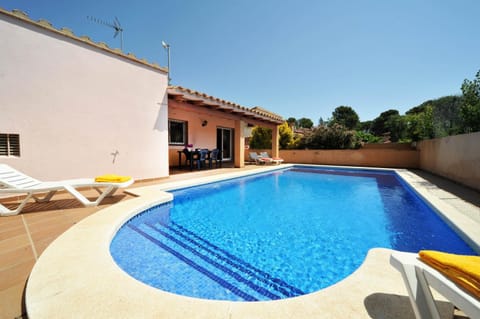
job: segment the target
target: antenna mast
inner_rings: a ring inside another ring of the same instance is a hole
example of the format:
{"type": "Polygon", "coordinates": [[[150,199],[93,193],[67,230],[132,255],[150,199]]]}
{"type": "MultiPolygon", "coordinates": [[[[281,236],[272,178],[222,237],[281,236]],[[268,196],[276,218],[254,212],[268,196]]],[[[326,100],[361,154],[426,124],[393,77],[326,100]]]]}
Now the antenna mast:
{"type": "Polygon", "coordinates": [[[116,38],[120,33],[120,48],[123,52],[123,29],[117,17],[113,20],[113,23],[109,23],[99,19],[92,16],[87,16],[87,20],[88,19],[99,24],[107,26],[113,28],[115,31],[113,38],[116,38]]]}

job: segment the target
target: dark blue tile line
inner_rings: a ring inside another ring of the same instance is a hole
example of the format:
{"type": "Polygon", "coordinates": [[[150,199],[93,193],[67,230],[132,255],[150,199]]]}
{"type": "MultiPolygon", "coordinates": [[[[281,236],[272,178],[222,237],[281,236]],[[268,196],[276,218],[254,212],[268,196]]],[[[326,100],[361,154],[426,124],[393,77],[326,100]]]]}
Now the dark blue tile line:
{"type": "Polygon", "coordinates": [[[207,252],[211,255],[223,261],[231,266],[248,275],[255,278],[271,288],[287,297],[297,296],[298,292],[292,292],[291,289],[286,289],[273,280],[272,281],[272,276],[267,273],[260,271],[239,258],[229,253],[227,257],[217,252],[218,250],[226,255],[227,252],[223,251],[214,245],[196,235],[198,241],[192,239],[189,235],[185,234],[187,232],[175,228],[159,223],[158,225],[165,227],[169,231],[173,233],[199,248],[207,252]],[[200,240],[206,244],[199,243],[200,240]]]}
{"type": "MultiPolygon", "coordinates": [[[[164,225],[161,225],[168,231],[172,231],[178,236],[182,238],[181,241],[186,240],[191,244],[197,247],[206,252],[205,255],[212,256],[219,260],[224,262],[243,273],[248,277],[253,277],[257,278],[260,282],[264,283],[268,288],[273,288],[287,297],[291,297],[292,296],[288,291],[276,289],[275,284],[272,283],[256,274],[250,270],[244,267],[233,262],[227,258],[223,256],[218,254],[214,251],[203,246],[192,239],[183,234],[179,233],[178,230],[175,230],[164,225]]],[[[258,285],[251,283],[256,286],[251,288],[260,293],[265,294],[257,289],[258,285]]],[[[232,276],[233,272],[232,269],[225,267],[228,271],[227,273],[232,276]]],[[[153,225],[148,225],[158,231],[162,231],[153,225]]],[[[276,300],[282,297],[277,296],[272,293],[276,300]]],[[[266,297],[271,297],[270,295],[266,297]]]]}
{"type": "Polygon", "coordinates": [[[195,233],[176,223],[170,220],[170,226],[173,226],[181,230],[181,231],[211,247],[216,251],[222,253],[230,259],[242,264],[271,281],[273,283],[278,286],[280,286],[291,291],[290,296],[294,296],[303,295],[306,293],[301,290],[297,288],[278,278],[274,277],[268,273],[262,270],[257,268],[249,263],[221,248],[201,237],[195,233]]]}
{"type": "Polygon", "coordinates": [[[232,285],[223,279],[201,266],[196,263],[185,256],[166,245],[161,242],[155,238],[144,232],[140,229],[135,226],[129,224],[128,226],[135,231],[150,241],[173,255],[193,268],[205,275],[233,293],[247,301],[258,301],[258,299],[242,291],[236,287],[232,285]]]}
{"type": "Polygon", "coordinates": [[[260,286],[241,276],[240,274],[233,271],[229,268],[219,263],[206,255],[202,254],[182,241],[163,231],[150,224],[144,224],[154,230],[158,233],[185,249],[189,251],[206,262],[227,274],[232,277],[236,280],[245,284],[255,291],[273,300],[282,298],[272,293],[268,290],[260,286]]]}

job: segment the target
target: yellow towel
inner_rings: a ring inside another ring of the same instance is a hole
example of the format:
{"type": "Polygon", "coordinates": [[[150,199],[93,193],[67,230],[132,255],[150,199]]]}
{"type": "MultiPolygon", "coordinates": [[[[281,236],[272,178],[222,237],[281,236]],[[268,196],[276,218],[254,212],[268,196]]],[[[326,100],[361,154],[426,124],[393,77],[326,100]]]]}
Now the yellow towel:
{"type": "Polygon", "coordinates": [[[117,183],[125,182],[131,179],[131,177],[129,176],[122,176],[111,174],[107,174],[103,175],[95,177],[95,182],[119,182],[117,183]]]}
{"type": "Polygon", "coordinates": [[[478,298],[480,298],[480,256],[459,255],[440,252],[436,251],[423,250],[419,252],[419,254],[421,260],[439,271],[445,275],[450,279],[467,290],[478,298]]]}

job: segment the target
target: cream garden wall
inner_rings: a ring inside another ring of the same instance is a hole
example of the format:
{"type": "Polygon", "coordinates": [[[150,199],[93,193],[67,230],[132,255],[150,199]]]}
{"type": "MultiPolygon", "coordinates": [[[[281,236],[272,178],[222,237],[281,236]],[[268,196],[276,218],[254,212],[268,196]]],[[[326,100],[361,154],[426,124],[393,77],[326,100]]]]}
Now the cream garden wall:
{"type": "MultiPolygon", "coordinates": [[[[417,143],[416,150],[408,145],[398,144],[376,144],[366,145],[362,148],[357,150],[280,150],[280,156],[288,163],[364,166],[406,168],[419,168],[480,191],[480,131],[475,133],[452,136],[436,139],[421,141],[417,143]]],[[[264,150],[245,150],[245,158],[248,158],[248,152],[253,151],[259,152],[264,150]]]]}
{"type": "Polygon", "coordinates": [[[438,175],[446,177],[457,182],[471,187],[480,191],[480,132],[466,134],[447,137],[439,139],[426,140],[418,143],[417,148],[420,152],[420,168],[438,175]]]}
{"type": "MultiPolygon", "coordinates": [[[[363,148],[355,150],[280,150],[280,156],[287,163],[317,164],[324,165],[339,165],[356,166],[377,167],[400,168],[418,168],[419,158],[418,151],[412,148],[408,145],[398,144],[374,144],[372,145],[365,145],[363,148]]],[[[246,150],[245,158],[249,158],[249,152],[254,151],[258,152],[262,151],[266,151],[271,155],[269,150],[252,150],[246,150]]]]}

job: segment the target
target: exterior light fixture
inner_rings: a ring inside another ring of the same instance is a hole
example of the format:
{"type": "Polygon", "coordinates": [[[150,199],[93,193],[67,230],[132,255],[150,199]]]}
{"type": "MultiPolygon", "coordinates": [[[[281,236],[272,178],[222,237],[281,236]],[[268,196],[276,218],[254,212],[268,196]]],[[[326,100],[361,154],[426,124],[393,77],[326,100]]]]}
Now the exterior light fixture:
{"type": "Polygon", "coordinates": [[[168,77],[168,85],[172,84],[171,83],[170,70],[170,45],[168,44],[164,41],[162,41],[162,45],[163,47],[167,52],[167,59],[168,77]]]}

